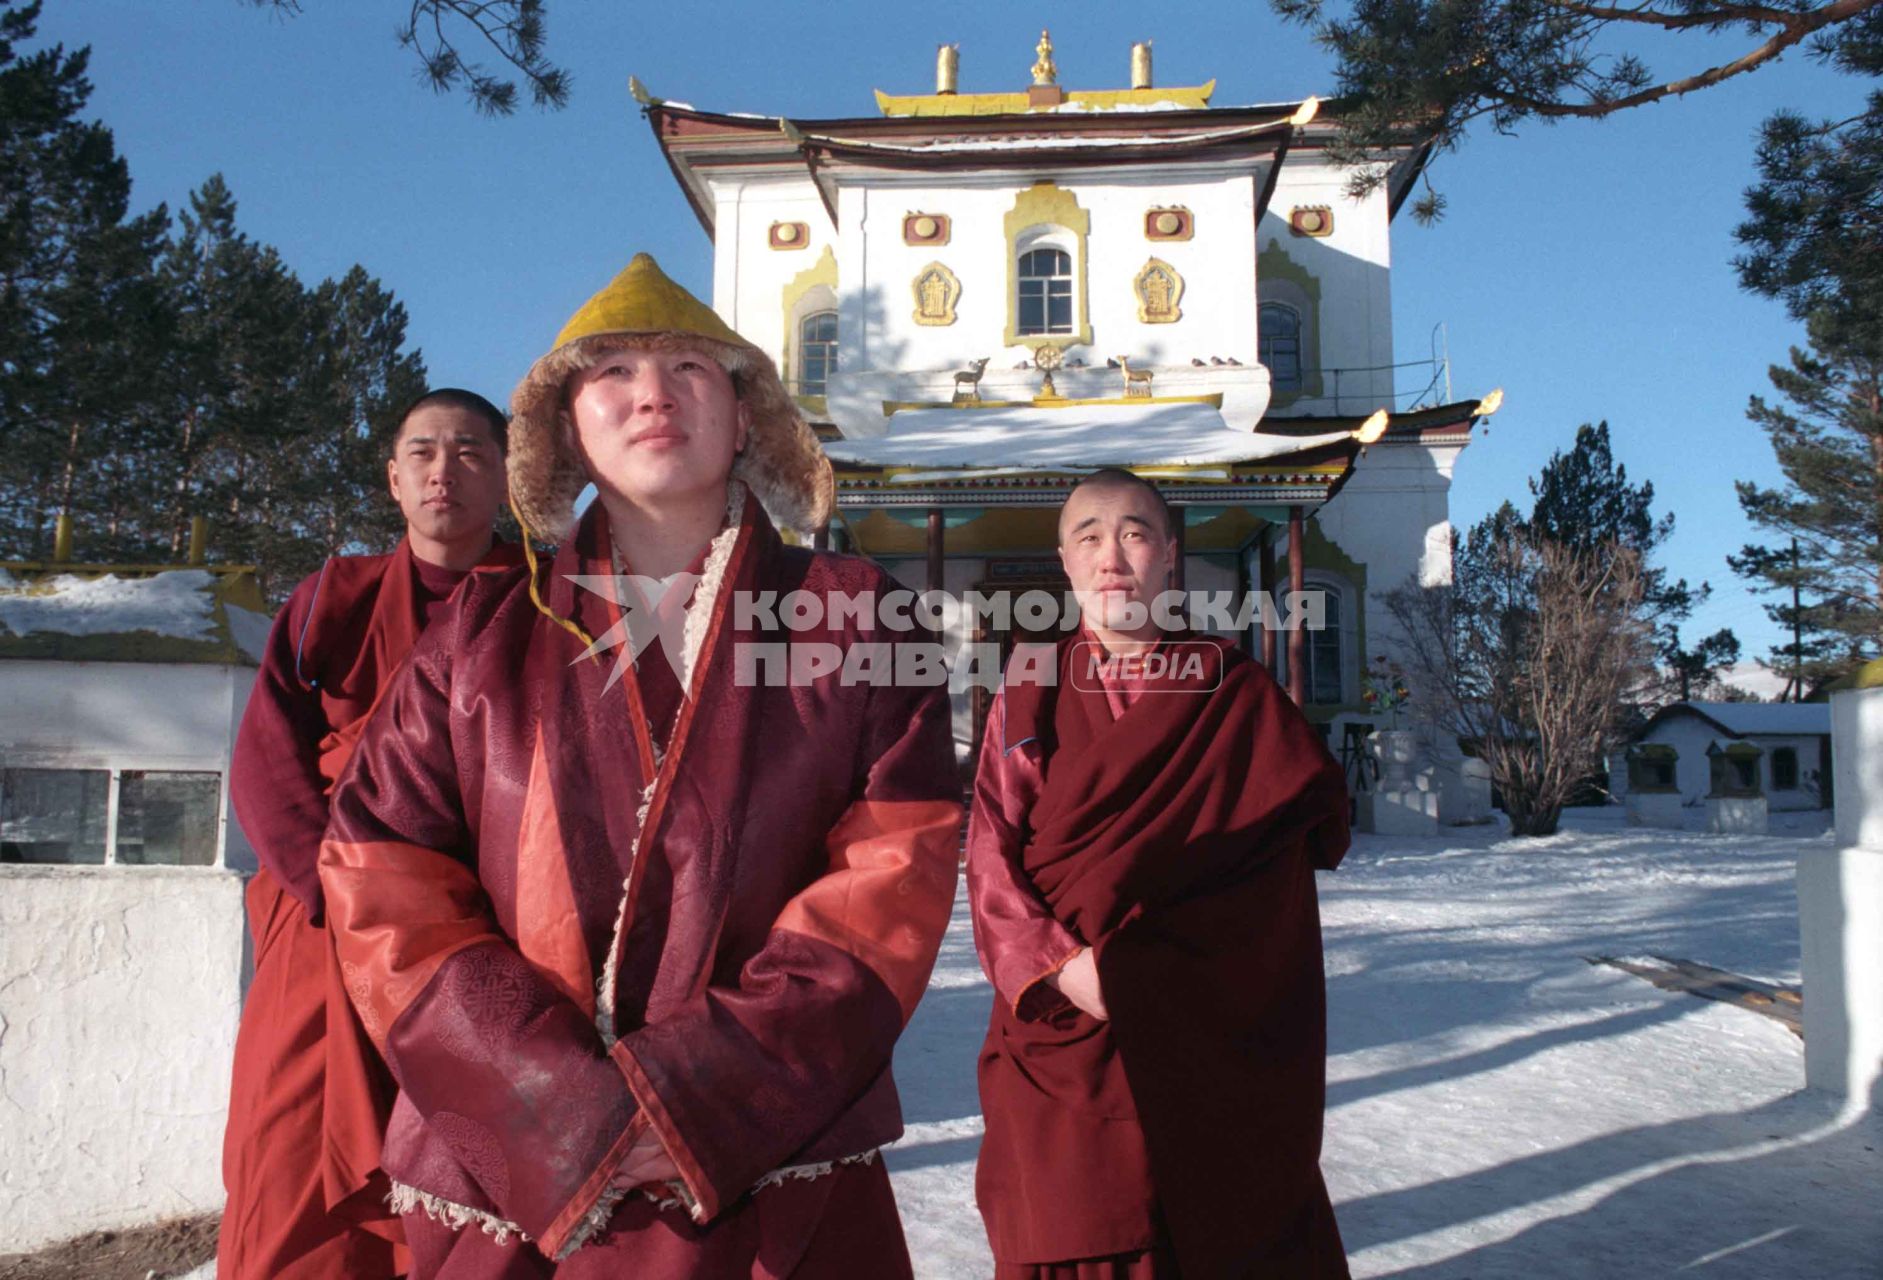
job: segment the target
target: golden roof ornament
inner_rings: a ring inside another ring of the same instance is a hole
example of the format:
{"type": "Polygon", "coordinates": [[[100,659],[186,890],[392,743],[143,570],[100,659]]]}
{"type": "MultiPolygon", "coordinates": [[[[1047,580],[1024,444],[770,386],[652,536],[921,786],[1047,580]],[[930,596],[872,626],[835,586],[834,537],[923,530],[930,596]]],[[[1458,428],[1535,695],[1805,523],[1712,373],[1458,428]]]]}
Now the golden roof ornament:
{"type": "Polygon", "coordinates": [[[1036,47],[1037,59],[1031,69],[1033,84],[1037,86],[1052,86],[1057,84],[1057,69],[1053,57],[1053,45],[1048,30],[1043,29],[1040,40],[1036,47]]]}

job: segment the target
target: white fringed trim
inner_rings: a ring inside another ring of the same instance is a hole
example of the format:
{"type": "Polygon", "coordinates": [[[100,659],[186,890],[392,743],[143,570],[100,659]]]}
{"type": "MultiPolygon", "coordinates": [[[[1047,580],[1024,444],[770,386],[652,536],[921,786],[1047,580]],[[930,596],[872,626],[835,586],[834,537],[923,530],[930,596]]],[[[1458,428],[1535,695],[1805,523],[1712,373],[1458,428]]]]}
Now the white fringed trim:
{"type": "Polygon", "coordinates": [[[878,1154],[878,1150],[872,1150],[828,1161],[780,1168],[761,1177],[752,1187],[754,1192],[778,1185],[789,1179],[810,1180],[833,1173],[838,1166],[857,1164],[868,1165],[874,1162],[878,1154]]]}
{"type": "MultiPolygon", "coordinates": [[[[703,644],[718,595],[722,589],[742,521],[746,489],[740,481],[730,479],[727,486],[726,525],[712,541],[685,620],[679,684],[683,694],[667,739],[670,748],[678,719],[692,693],[692,673],[703,644]]],[[[606,1048],[612,1048],[617,1040],[614,1015],[620,953],[624,942],[631,888],[657,779],[642,790],[637,814],[636,833],[628,855],[629,865],[608,952],[598,984],[595,1025],[606,1048]]]]}
{"type": "Polygon", "coordinates": [[[712,618],[718,596],[723,588],[726,575],[741,526],[747,487],[737,480],[730,480],[727,487],[728,493],[725,527],[712,540],[694,596],[686,614],[683,637],[683,651],[679,683],[685,697],[692,697],[692,675],[712,618]]]}
{"type": "Polygon", "coordinates": [[[474,1224],[502,1246],[512,1234],[527,1242],[532,1238],[516,1224],[492,1214],[450,1201],[406,1184],[394,1181],[386,1200],[393,1211],[401,1215],[421,1209],[427,1216],[456,1230],[474,1224]]]}
{"type": "MultiPolygon", "coordinates": [[[[870,1165],[881,1152],[872,1150],[832,1160],[780,1168],[760,1177],[749,1190],[754,1193],[779,1185],[788,1180],[811,1180],[831,1174],[840,1166],[856,1164],[870,1165]]],[[[683,1183],[677,1180],[670,1180],[663,1185],[673,1194],[664,1196],[649,1188],[641,1188],[641,1193],[654,1204],[657,1210],[684,1209],[695,1221],[704,1221],[700,1205],[683,1183]]]]}
{"type": "Polygon", "coordinates": [[[577,1225],[553,1260],[559,1262],[565,1260],[578,1249],[586,1244],[604,1229],[621,1201],[632,1188],[612,1185],[606,1188],[596,1202],[577,1225]]]}

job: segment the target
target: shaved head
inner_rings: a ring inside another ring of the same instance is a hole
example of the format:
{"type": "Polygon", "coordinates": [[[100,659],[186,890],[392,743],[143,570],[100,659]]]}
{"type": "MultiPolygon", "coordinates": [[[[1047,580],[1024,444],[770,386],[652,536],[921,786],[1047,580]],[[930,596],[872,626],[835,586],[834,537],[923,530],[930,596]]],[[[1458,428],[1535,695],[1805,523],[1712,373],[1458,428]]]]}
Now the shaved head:
{"type": "Polygon", "coordinates": [[[1073,506],[1072,496],[1083,492],[1114,492],[1128,489],[1141,491],[1150,495],[1155,510],[1161,521],[1161,533],[1166,538],[1173,536],[1174,524],[1171,510],[1161,491],[1149,481],[1126,469],[1109,467],[1097,470],[1083,477],[1074,484],[1061,511],[1058,532],[1058,540],[1063,546],[1068,531],[1065,526],[1065,512],[1073,506]]]}

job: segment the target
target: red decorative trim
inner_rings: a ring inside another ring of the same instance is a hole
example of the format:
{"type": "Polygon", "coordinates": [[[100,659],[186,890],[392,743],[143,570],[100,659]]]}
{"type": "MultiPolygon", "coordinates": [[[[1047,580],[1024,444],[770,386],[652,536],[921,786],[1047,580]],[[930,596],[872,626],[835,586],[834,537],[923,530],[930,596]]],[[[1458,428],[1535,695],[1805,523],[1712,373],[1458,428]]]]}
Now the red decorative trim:
{"type": "Polygon", "coordinates": [[[650,1124],[645,1113],[637,1113],[570,1201],[552,1222],[540,1241],[541,1251],[553,1259],[561,1252],[570,1235],[583,1221],[598,1202],[625,1161],[631,1148],[650,1124]]]}
{"type": "Polygon", "coordinates": [[[721,1205],[705,1173],[675,1125],[671,1114],[624,1042],[618,1040],[610,1050],[610,1055],[622,1072],[630,1090],[679,1172],[682,1180],[697,1206],[696,1220],[708,1221],[719,1212],[721,1205]]]}

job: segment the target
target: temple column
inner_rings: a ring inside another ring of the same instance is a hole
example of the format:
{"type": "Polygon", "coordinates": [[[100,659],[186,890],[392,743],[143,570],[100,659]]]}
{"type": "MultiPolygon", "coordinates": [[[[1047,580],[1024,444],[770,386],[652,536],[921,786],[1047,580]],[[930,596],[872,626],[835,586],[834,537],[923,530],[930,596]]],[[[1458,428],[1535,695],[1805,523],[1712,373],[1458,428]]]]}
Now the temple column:
{"type": "Polygon", "coordinates": [[[944,579],[944,513],[940,507],[930,507],[927,513],[927,589],[932,592],[945,590],[944,579]]]}
{"type": "MultiPolygon", "coordinates": [[[[1288,556],[1290,590],[1297,600],[1305,590],[1305,569],[1304,558],[1305,524],[1303,508],[1298,504],[1289,507],[1289,533],[1288,556]]],[[[1295,627],[1287,631],[1288,657],[1288,692],[1299,708],[1306,705],[1307,690],[1305,664],[1305,644],[1302,629],[1295,627]]]]}
{"type": "MultiPolygon", "coordinates": [[[[1259,536],[1258,549],[1258,574],[1257,591],[1271,597],[1276,578],[1276,569],[1273,544],[1273,523],[1266,525],[1259,536]]],[[[1274,630],[1263,624],[1260,636],[1260,655],[1263,665],[1272,673],[1276,664],[1276,636],[1274,630]]]]}
{"type": "Polygon", "coordinates": [[[1179,506],[1171,509],[1172,521],[1172,536],[1176,546],[1176,556],[1171,581],[1171,589],[1181,592],[1186,591],[1186,538],[1187,512],[1185,508],[1179,506]]]}

